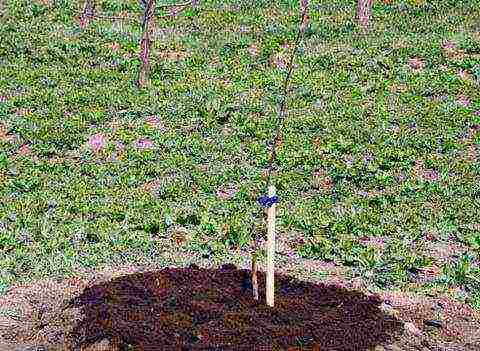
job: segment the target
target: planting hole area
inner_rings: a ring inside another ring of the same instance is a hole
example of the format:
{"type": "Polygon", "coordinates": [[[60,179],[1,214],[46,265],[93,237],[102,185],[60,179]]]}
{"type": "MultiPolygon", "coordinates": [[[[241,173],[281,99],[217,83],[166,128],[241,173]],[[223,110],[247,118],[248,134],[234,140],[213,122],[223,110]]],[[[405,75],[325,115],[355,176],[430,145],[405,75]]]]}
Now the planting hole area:
{"type": "Polygon", "coordinates": [[[69,301],[65,309],[80,309],[81,318],[66,331],[66,341],[72,349],[79,350],[106,339],[111,350],[274,350],[293,349],[332,350],[366,350],[388,341],[397,332],[402,330],[402,323],[394,317],[385,315],[378,307],[382,301],[373,295],[367,296],[362,293],[337,287],[305,282],[282,275],[275,276],[276,301],[273,309],[265,304],[265,274],[259,271],[259,302],[253,299],[249,282],[250,272],[231,265],[224,265],[218,270],[199,268],[194,265],[187,268],[169,268],[154,272],[137,273],[85,288],[83,292],[69,301]]]}

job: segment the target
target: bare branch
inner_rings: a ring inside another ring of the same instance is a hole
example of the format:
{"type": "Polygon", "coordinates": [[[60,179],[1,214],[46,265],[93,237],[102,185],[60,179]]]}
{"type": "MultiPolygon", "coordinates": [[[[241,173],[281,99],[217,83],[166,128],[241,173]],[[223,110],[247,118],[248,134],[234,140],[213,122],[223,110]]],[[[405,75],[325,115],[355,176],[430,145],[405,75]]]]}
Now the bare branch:
{"type": "Polygon", "coordinates": [[[166,19],[175,17],[177,15],[183,11],[185,9],[181,9],[180,11],[173,14],[169,14],[161,16],[154,16],[158,19],[166,19]]]}
{"type": "MultiPolygon", "coordinates": [[[[137,22],[139,18],[131,16],[123,16],[125,17],[114,16],[98,15],[94,14],[94,2],[91,0],[86,0],[84,4],[84,8],[82,13],[78,13],[80,21],[82,27],[86,27],[89,23],[91,19],[95,19],[115,21],[128,21],[137,22]]],[[[166,19],[174,17],[182,12],[191,5],[193,6],[196,2],[195,0],[192,0],[187,2],[167,5],[163,5],[152,7],[149,9],[154,10],[158,8],[172,8],[179,7],[178,11],[165,15],[160,16],[156,16],[153,11],[149,11],[150,15],[158,19],[166,19]]],[[[148,5],[148,0],[139,0],[144,7],[148,5]]],[[[142,21],[142,28],[145,21],[145,17],[142,21]]]]}
{"type": "Polygon", "coordinates": [[[83,10],[81,14],[79,14],[79,21],[82,28],[86,27],[92,18],[103,20],[118,21],[140,21],[142,29],[142,35],[140,41],[140,50],[139,54],[140,66],[137,83],[140,88],[144,87],[148,79],[148,75],[150,67],[149,54],[152,42],[151,37],[155,21],[155,19],[165,19],[174,17],[190,6],[195,6],[198,4],[198,0],[192,0],[181,3],[157,6],[157,0],[138,0],[143,7],[143,14],[137,18],[127,15],[121,17],[115,16],[98,15],[94,14],[94,0],[84,0],[83,10]],[[155,13],[157,8],[164,9],[168,9],[169,14],[157,17],[155,13]]]}
{"type": "Polygon", "coordinates": [[[286,101],[289,83],[294,69],[294,61],[296,56],[308,22],[308,11],[309,1],[305,0],[300,0],[300,20],[298,32],[294,44],[294,50],[291,52],[290,61],[288,65],[288,71],[284,83],[282,91],[281,99],[278,110],[278,117],[275,135],[272,142],[272,152],[269,160],[268,173],[268,183],[272,182],[273,165],[276,159],[277,153],[277,147],[281,139],[281,131],[286,115],[286,101]]]}
{"type": "Polygon", "coordinates": [[[173,13],[161,16],[156,16],[157,19],[165,19],[174,17],[182,12],[188,8],[189,8],[191,4],[193,6],[195,2],[194,0],[181,4],[171,5],[164,5],[160,6],[160,8],[164,8],[168,7],[169,8],[173,8],[178,7],[179,9],[173,13]]]}
{"type": "MultiPolygon", "coordinates": [[[[111,16],[99,15],[95,14],[95,0],[84,0],[83,10],[81,13],[77,13],[81,27],[84,28],[89,24],[91,19],[96,19],[116,21],[121,21],[125,20],[130,21],[138,21],[138,19],[131,16],[117,17],[119,16],[111,16]]],[[[139,0],[142,1],[144,0],[139,0]]]]}
{"type": "Polygon", "coordinates": [[[191,5],[195,4],[194,3],[194,1],[187,1],[187,2],[175,4],[167,4],[161,5],[156,7],[158,8],[162,8],[179,7],[183,7],[191,5]]]}
{"type": "Polygon", "coordinates": [[[111,16],[95,15],[90,16],[93,18],[100,19],[116,21],[122,20],[137,21],[138,21],[138,18],[130,17],[132,16],[120,17],[111,16]]]}

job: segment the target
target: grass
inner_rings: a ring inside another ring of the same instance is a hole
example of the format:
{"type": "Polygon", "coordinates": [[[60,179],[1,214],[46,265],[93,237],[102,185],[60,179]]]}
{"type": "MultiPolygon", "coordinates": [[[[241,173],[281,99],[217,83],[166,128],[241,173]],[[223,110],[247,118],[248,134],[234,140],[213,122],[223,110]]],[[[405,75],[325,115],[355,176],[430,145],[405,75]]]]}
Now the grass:
{"type": "MultiPolygon", "coordinates": [[[[285,71],[274,65],[289,55],[284,43],[292,44],[296,32],[298,13],[296,1],[206,1],[175,19],[158,21],[154,35],[151,82],[142,92],[135,88],[140,26],[97,20],[83,32],[73,19],[79,4],[68,0],[29,1],[9,0],[0,4],[0,127],[13,136],[0,138],[0,283],[4,290],[12,283],[40,277],[72,275],[78,267],[95,267],[113,260],[131,260],[144,256],[160,259],[158,239],[180,225],[189,236],[184,248],[201,254],[222,257],[250,242],[253,228],[259,228],[259,209],[254,200],[266,191],[262,173],[267,165],[267,148],[276,122],[276,107],[285,71]],[[107,146],[96,154],[87,147],[90,136],[103,132],[107,146]],[[163,123],[164,129],[149,128],[144,119],[155,114],[163,123]],[[135,149],[135,140],[145,137],[153,142],[152,150],[135,149]],[[31,149],[24,156],[18,152],[24,143],[31,149]],[[124,144],[124,151],[117,150],[115,142],[124,144]],[[111,43],[119,43],[119,50],[112,50],[111,43]],[[231,195],[218,196],[219,188],[231,195]]],[[[431,248],[441,244],[459,244],[462,248],[453,266],[443,271],[431,286],[459,289],[465,293],[459,297],[478,308],[480,231],[479,202],[480,191],[479,130],[464,138],[470,127],[480,125],[480,42],[479,1],[413,3],[399,0],[390,5],[375,4],[373,26],[369,34],[361,35],[354,22],[355,1],[312,1],[309,27],[293,75],[275,180],[280,200],[277,223],[280,236],[293,231],[301,233],[306,242],[295,249],[304,257],[335,262],[350,267],[355,274],[371,278],[373,284],[383,289],[409,287],[411,273],[440,263],[431,248]],[[460,56],[448,57],[440,46],[446,39],[456,44],[460,56]],[[384,249],[363,243],[366,237],[384,239],[384,249]],[[415,56],[425,63],[424,69],[414,70],[407,64],[415,56]],[[458,76],[461,69],[470,75],[465,79],[458,76]]],[[[139,11],[135,1],[106,0],[101,3],[102,12],[139,11]]]]}

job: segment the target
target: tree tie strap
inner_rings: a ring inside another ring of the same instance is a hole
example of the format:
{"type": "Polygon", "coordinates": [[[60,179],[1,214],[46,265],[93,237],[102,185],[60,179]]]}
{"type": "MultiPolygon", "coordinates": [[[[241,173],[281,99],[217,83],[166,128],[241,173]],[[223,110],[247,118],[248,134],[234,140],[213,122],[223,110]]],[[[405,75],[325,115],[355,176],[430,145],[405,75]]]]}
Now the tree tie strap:
{"type": "Polygon", "coordinates": [[[264,208],[269,208],[274,204],[279,202],[279,199],[277,195],[270,197],[266,196],[262,196],[257,200],[261,207],[262,206],[264,208]]]}

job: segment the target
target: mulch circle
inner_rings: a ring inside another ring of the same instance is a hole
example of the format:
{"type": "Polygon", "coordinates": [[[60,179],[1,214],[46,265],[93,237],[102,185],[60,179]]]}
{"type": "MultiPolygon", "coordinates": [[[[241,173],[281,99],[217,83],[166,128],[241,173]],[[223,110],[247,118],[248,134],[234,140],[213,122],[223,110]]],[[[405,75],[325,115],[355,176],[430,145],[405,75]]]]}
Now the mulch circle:
{"type": "Polygon", "coordinates": [[[187,268],[167,268],[159,271],[133,274],[88,287],[78,296],[69,301],[67,308],[80,308],[82,318],[71,327],[67,340],[70,350],[78,350],[104,339],[110,340],[111,350],[327,350],[357,351],[367,350],[392,341],[394,337],[403,331],[403,323],[380,310],[381,299],[374,295],[368,296],[360,292],[333,286],[309,283],[279,274],[275,276],[275,305],[272,309],[265,304],[265,273],[258,272],[260,302],[253,299],[251,290],[245,282],[251,271],[237,268],[233,265],[224,265],[218,270],[199,268],[193,265],[187,268]]]}

